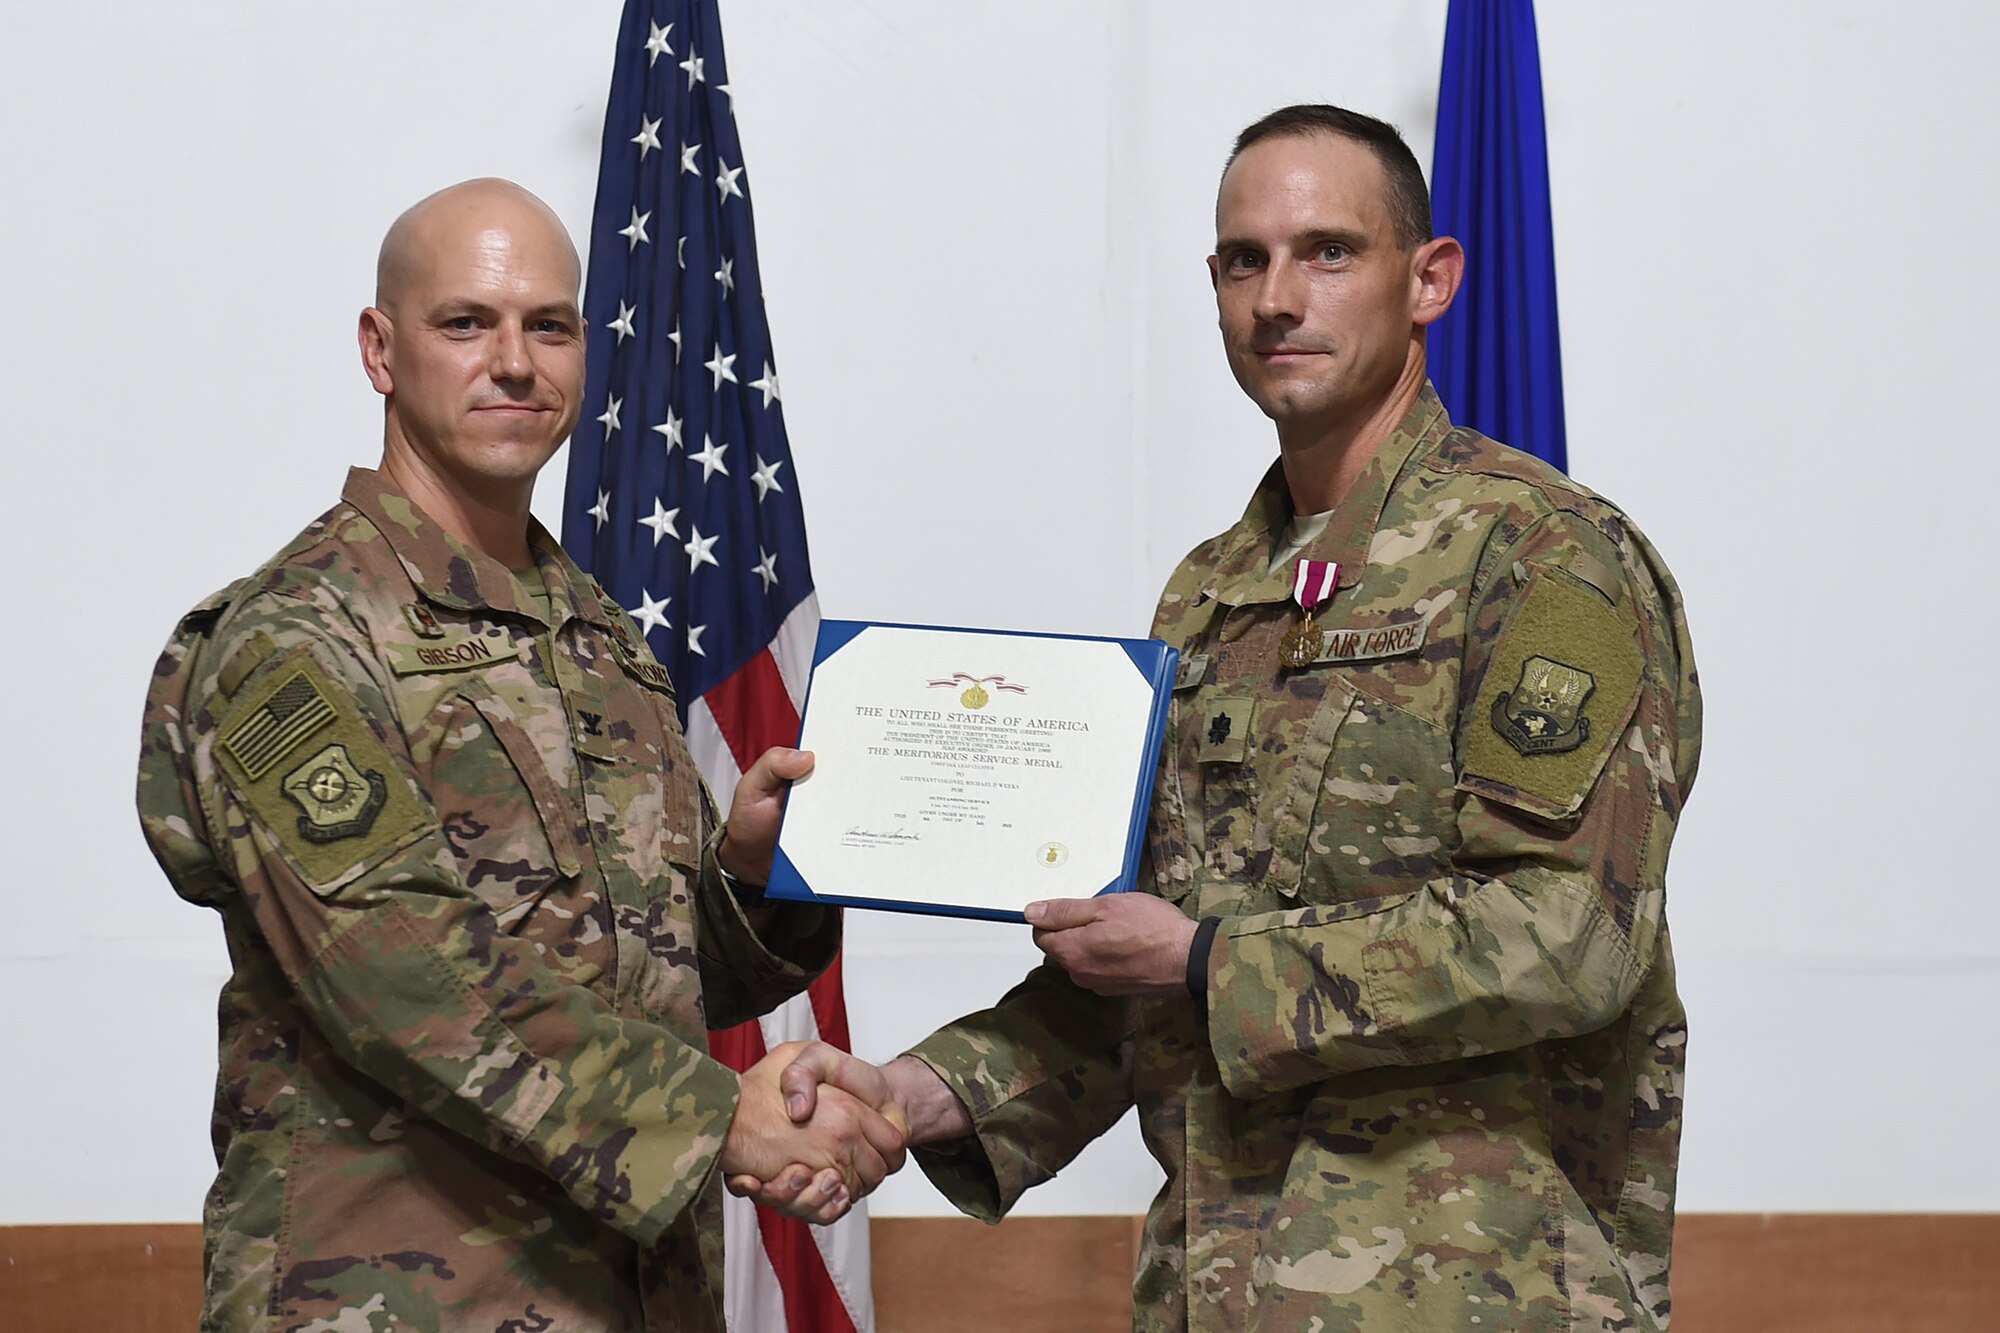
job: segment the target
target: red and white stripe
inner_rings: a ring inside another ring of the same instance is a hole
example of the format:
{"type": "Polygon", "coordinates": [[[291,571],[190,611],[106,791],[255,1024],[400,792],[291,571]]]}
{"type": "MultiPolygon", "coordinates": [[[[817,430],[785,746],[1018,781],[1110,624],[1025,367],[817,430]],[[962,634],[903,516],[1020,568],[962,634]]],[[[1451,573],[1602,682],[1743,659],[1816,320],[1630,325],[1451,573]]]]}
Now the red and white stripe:
{"type": "Polygon", "coordinates": [[[1292,593],[1294,601],[1305,611],[1310,613],[1331,595],[1338,582],[1339,564],[1334,562],[1300,559],[1296,561],[1292,593]]]}
{"type": "MultiPolygon", "coordinates": [[[[725,1200],[726,1316],[736,1333],[874,1333],[868,1221],[864,1202],[831,1227],[813,1227],[729,1195],[725,1200]]],[[[809,594],[789,615],[768,648],[689,707],[687,742],[721,809],[725,810],[744,770],[771,745],[795,745],[819,622],[816,595],[809,594]]],[[[733,1069],[746,1070],[776,1045],[795,1040],[821,1040],[851,1050],[839,958],[808,990],[758,1021],[710,1034],[712,1054],[733,1069]]]]}

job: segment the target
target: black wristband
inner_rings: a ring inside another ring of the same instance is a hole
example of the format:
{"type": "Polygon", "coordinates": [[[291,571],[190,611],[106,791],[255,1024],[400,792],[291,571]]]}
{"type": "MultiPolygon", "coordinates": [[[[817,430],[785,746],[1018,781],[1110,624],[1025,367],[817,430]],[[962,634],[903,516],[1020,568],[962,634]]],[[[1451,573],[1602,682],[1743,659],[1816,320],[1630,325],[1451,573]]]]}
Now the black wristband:
{"type": "Polygon", "coordinates": [[[751,884],[738,878],[723,868],[718,857],[716,861],[716,870],[738,904],[746,909],[756,908],[764,905],[767,886],[762,884],[751,884]]]}
{"type": "Polygon", "coordinates": [[[1210,917],[1200,921],[1191,943],[1185,974],[1185,984],[1191,996],[1197,1003],[1198,1010],[1205,1019],[1208,1011],[1207,978],[1209,959],[1215,935],[1220,925],[1220,918],[1210,917]]]}

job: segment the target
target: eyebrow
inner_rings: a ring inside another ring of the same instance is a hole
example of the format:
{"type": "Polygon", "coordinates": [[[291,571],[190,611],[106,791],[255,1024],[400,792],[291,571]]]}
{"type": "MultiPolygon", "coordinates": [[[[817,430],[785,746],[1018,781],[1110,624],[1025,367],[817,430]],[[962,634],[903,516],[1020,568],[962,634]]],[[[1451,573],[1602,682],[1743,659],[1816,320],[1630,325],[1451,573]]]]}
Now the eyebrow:
{"type": "MultiPolygon", "coordinates": [[[[466,314],[485,318],[496,318],[499,312],[490,304],[476,300],[455,298],[439,302],[426,313],[427,322],[436,323],[466,314]]],[[[581,311],[573,301],[564,300],[533,308],[525,313],[524,319],[528,321],[555,316],[574,322],[581,322],[581,311]]]]}
{"type": "MultiPolygon", "coordinates": [[[[1363,232],[1350,228],[1333,227],[1310,229],[1285,238],[1296,248],[1307,248],[1329,242],[1338,242],[1357,252],[1367,248],[1370,238],[1363,232]]],[[[1218,237],[1215,248],[1216,254],[1235,249],[1264,250],[1263,242],[1244,237],[1218,237]]]]}

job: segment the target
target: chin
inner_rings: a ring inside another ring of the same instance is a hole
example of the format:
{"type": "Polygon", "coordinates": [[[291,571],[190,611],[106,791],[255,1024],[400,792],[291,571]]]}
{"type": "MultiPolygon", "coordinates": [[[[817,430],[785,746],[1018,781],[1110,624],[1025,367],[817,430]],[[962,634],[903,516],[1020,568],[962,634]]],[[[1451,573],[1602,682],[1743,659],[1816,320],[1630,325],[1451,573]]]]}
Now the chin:
{"type": "Polygon", "coordinates": [[[495,481],[515,481],[535,477],[556,452],[557,445],[544,442],[497,443],[479,450],[468,460],[479,475],[495,481]]]}

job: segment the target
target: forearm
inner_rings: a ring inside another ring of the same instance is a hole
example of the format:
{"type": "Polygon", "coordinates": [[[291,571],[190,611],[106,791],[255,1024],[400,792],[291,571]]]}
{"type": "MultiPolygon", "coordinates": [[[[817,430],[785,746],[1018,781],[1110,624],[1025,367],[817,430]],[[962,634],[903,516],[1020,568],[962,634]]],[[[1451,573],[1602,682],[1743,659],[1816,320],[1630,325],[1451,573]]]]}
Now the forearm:
{"type": "Polygon", "coordinates": [[[1238,1097],[1263,1095],[1376,1066],[1439,1063],[1581,1034],[1609,1024],[1626,1008],[1650,966],[1606,910],[1595,886],[1579,876],[1526,866],[1503,879],[1446,878],[1362,914],[1321,907],[1225,919],[1217,933],[1209,971],[1209,1034],[1224,1083],[1238,1097]]]}
{"type": "Polygon", "coordinates": [[[892,1098],[903,1111],[909,1127],[909,1144],[917,1146],[965,1137],[973,1132],[974,1125],[970,1112],[945,1081],[932,1067],[916,1056],[907,1054],[898,1057],[882,1068],[892,1098]]]}
{"type": "Polygon", "coordinates": [[[764,899],[761,880],[746,880],[738,873],[751,871],[729,854],[724,832],[709,839],[697,888],[701,973],[705,1008],[711,1028],[728,1027],[761,1015],[804,989],[833,963],[841,943],[841,923],[839,910],[817,905],[764,899]]]}
{"type": "MultiPolygon", "coordinates": [[[[970,1121],[970,1135],[935,1140],[916,1154],[928,1177],[961,1210],[989,1221],[1003,1215],[1026,1190],[1054,1176],[1133,1104],[1132,1064],[1138,1001],[1100,997],[1078,987],[1051,963],[1036,969],[994,1008],[961,1018],[922,1041],[910,1053],[946,1088],[970,1121]]],[[[935,1130],[962,1124],[947,1109],[935,1130]]]]}

